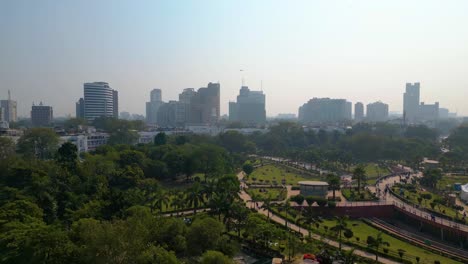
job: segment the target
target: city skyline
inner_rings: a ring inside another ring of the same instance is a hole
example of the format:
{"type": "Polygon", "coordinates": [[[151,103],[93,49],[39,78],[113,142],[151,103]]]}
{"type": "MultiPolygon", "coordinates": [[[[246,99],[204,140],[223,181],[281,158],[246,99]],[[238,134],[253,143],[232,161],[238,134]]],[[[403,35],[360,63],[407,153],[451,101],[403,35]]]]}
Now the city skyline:
{"type": "Polygon", "coordinates": [[[88,1],[64,1],[59,4],[55,1],[5,1],[0,4],[0,34],[3,40],[0,44],[0,80],[0,98],[5,99],[9,88],[12,92],[12,99],[18,102],[18,116],[28,116],[32,101],[46,101],[53,107],[55,116],[74,115],[76,99],[81,96],[83,83],[93,81],[108,81],[119,93],[119,109],[133,113],[144,114],[148,93],[156,87],[164,90],[165,100],[177,100],[180,90],[191,87],[197,89],[211,81],[221,83],[221,115],[228,113],[228,102],[236,97],[242,78],[246,80],[245,85],[259,91],[263,80],[263,90],[268,97],[266,109],[268,117],[282,113],[297,113],[297,107],[304,103],[305,98],[344,98],[353,103],[362,102],[366,105],[379,100],[389,104],[391,112],[397,111],[402,113],[403,103],[401,96],[405,89],[405,83],[421,82],[422,102],[440,102],[440,106],[468,116],[468,107],[463,100],[468,91],[468,49],[465,44],[468,40],[468,20],[463,11],[468,8],[468,2],[410,1],[395,1],[380,3],[373,1],[351,2],[347,1],[297,2],[290,4],[273,1],[241,1],[235,2],[187,1],[183,4],[172,2],[143,1],[136,5],[132,2],[88,1]]]}

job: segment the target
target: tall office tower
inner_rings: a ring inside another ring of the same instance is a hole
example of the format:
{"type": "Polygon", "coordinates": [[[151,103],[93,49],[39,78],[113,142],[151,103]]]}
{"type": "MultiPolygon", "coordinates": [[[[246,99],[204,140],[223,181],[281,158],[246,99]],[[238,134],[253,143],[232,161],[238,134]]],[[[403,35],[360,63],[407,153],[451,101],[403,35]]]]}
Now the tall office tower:
{"type": "Polygon", "coordinates": [[[116,90],[112,90],[113,96],[113,117],[117,119],[119,118],[119,112],[118,95],[118,91],[116,90]]]}
{"type": "Polygon", "coordinates": [[[153,89],[150,93],[150,102],[161,102],[162,100],[162,93],[161,89],[153,89]]]}
{"type": "Polygon", "coordinates": [[[158,112],[159,108],[165,103],[162,101],[162,91],[159,89],[153,89],[150,93],[150,101],[146,103],[146,122],[149,124],[158,124],[157,117],[158,112]]]}
{"type": "Polygon", "coordinates": [[[306,123],[331,123],[342,122],[351,120],[350,112],[351,112],[352,105],[344,99],[317,98],[313,98],[299,108],[299,121],[306,123]]]}
{"type": "Polygon", "coordinates": [[[389,105],[381,102],[376,102],[367,105],[367,110],[366,119],[370,122],[384,122],[388,120],[389,112],[389,105]]]}
{"type": "Polygon", "coordinates": [[[237,102],[229,102],[229,121],[239,121],[243,123],[252,125],[261,124],[266,122],[265,97],[264,91],[252,91],[246,86],[242,86],[239,93],[237,97],[237,102]]]}
{"type": "Polygon", "coordinates": [[[196,93],[191,99],[190,104],[190,123],[195,124],[205,124],[212,125],[217,123],[220,117],[220,83],[211,83],[210,81],[206,88],[200,88],[196,93]]]}
{"type": "Polygon", "coordinates": [[[346,114],[346,120],[352,120],[352,103],[347,101],[346,104],[345,108],[346,114]]]}
{"type": "Polygon", "coordinates": [[[48,126],[52,124],[53,118],[53,108],[50,106],[45,106],[42,102],[38,105],[33,105],[32,108],[31,113],[31,117],[32,125],[37,127],[44,126],[48,126]]]}
{"type": "Polygon", "coordinates": [[[102,117],[115,117],[114,108],[114,91],[110,87],[108,83],[104,82],[94,82],[92,83],[84,83],[84,116],[88,121],[92,121],[97,118],[102,117]]]}
{"type": "Polygon", "coordinates": [[[403,103],[404,107],[403,112],[404,118],[406,122],[413,123],[417,121],[420,101],[420,83],[418,82],[413,84],[409,83],[406,83],[406,91],[404,94],[403,103]]]}
{"type": "Polygon", "coordinates": [[[85,99],[81,98],[76,103],[76,118],[85,118],[85,105],[84,100],[85,99]]]}
{"type": "Polygon", "coordinates": [[[0,122],[3,121],[4,121],[4,111],[3,107],[0,107],[0,122]]]}
{"type": "Polygon", "coordinates": [[[178,102],[176,101],[170,101],[167,103],[163,103],[159,108],[157,112],[157,124],[162,127],[175,127],[177,126],[176,121],[176,114],[178,102]]]}
{"type": "Polygon", "coordinates": [[[176,122],[177,126],[184,126],[185,124],[190,122],[191,110],[191,102],[192,98],[196,95],[196,92],[194,88],[187,88],[183,90],[183,91],[179,96],[179,102],[177,103],[176,110],[176,122]]]}
{"type": "Polygon", "coordinates": [[[16,122],[17,120],[17,102],[13,100],[11,100],[11,94],[9,89],[8,92],[8,99],[6,100],[0,100],[0,107],[3,108],[3,121],[10,122],[16,122]]]}
{"type": "Polygon", "coordinates": [[[364,107],[363,103],[359,102],[358,101],[355,105],[354,118],[357,122],[362,121],[364,118],[364,107]]]}

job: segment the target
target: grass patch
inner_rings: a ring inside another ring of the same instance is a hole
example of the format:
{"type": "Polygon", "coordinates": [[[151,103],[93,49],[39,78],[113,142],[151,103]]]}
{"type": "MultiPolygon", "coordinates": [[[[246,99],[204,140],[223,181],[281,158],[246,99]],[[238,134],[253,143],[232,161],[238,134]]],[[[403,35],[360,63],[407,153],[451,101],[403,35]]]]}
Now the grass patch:
{"type": "Polygon", "coordinates": [[[249,188],[245,189],[251,197],[256,197],[261,200],[269,199],[273,201],[282,201],[286,199],[286,195],[287,191],[285,188],[249,188]]]}
{"type": "Polygon", "coordinates": [[[444,175],[441,180],[437,183],[437,188],[440,190],[445,190],[447,185],[450,185],[449,191],[454,191],[453,186],[455,183],[460,183],[463,185],[467,183],[468,183],[468,176],[461,176],[463,175],[456,176],[448,175],[444,175]]]}
{"type": "MultiPolygon", "coordinates": [[[[389,169],[387,167],[383,166],[379,166],[378,164],[373,163],[369,163],[364,166],[364,170],[366,171],[367,180],[369,181],[373,181],[377,179],[378,177],[390,174],[391,173],[389,169]]],[[[352,169],[350,170],[355,170],[355,166],[354,166],[350,168],[352,169]]]]}
{"type": "MultiPolygon", "coordinates": [[[[437,254],[404,241],[392,236],[382,233],[382,239],[390,244],[388,248],[390,255],[399,258],[397,253],[398,249],[403,249],[406,251],[402,259],[416,263],[416,256],[420,257],[420,263],[434,263],[435,259],[440,261],[440,263],[455,264],[462,263],[457,261],[437,254]]],[[[363,248],[367,248],[367,237],[370,236],[376,237],[380,230],[373,227],[360,220],[348,220],[348,227],[352,230],[354,235],[349,240],[343,237],[342,240],[344,244],[353,245],[363,248]]],[[[332,239],[338,241],[336,234],[329,229],[336,225],[336,221],[332,219],[322,219],[318,225],[314,224],[312,226],[312,232],[332,239]]],[[[286,214],[284,210],[279,210],[279,208],[274,208],[274,212],[284,218],[286,218],[286,214]]],[[[288,221],[295,221],[297,213],[291,211],[288,215],[288,221]]],[[[379,251],[381,255],[387,255],[382,247],[379,251]]],[[[302,224],[303,229],[307,227],[302,224]]]]}
{"type": "Polygon", "coordinates": [[[252,174],[248,176],[247,181],[248,184],[255,184],[278,185],[287,185],[298,186],[298,181],[316,180],[320,180],[320,176],[312,177],[305,173],[300,174],[291,169],[287,169],[273,165],[265,165],[254,170],[252,174]]]}

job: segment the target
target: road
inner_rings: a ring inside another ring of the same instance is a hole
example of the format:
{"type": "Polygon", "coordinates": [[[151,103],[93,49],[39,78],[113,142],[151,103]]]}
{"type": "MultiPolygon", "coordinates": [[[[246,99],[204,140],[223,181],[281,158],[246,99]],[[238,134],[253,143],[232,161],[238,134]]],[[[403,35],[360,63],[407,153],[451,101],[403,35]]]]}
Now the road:
{"type": "MultiPolygon", "coordinates": [[[[237,176],[241,183],[242,189],[239,195],[240,197],[245,203],[248,208],[254,208],[257,212],[266,216],[270,216],[270,219],[275,222],[283,225],[287,225],[288,228],[294,231],[301,233],[305,237],[309,237],[309,231],[273,214],[273,213],[267,210],[261,208],[263,202],[257,202],[253,203],[251,197],[243,190],[248,186],[242,181],[245,173],[241,172],[237,176]]],[[[321,241],[329,245],[338,248],[339,246],[339,242],[325,238],[316,234],[310,234],[310,237],[315,240],[321,241]]],[[[355,248],[354,254],[363,257],[371,259],[375,259],[375,255],[355,248]]],[[[389,259],[379,257],[379,262],[387,264],[395,264],[400,263],[389,259]]],[[[342,244],[342,250],[349,250],[354,249],[348,245],[342,244]]]]}

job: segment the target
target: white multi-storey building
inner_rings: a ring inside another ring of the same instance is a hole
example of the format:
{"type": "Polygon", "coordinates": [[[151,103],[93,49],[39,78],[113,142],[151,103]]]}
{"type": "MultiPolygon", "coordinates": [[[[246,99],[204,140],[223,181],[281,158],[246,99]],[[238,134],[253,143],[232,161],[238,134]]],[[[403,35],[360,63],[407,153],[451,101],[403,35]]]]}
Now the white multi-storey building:
{"type": "Polygon", "coordinates": [[[118,102],[114,102],[114,99],[118,101],[116,94],[110,87],[108,83],[104,82],[95,82],[91,83],[84,83],[84,116],[88,121],[92,121],[99,117],[115,117],[114,106],[118,106],[118,102]]]}
{"type": "Polygon", "coordinates": [[[17,120],[17,102],[12,100],[11,99],[11,95],[9,90],[8,93],[8,99],[6,100],[0,100],[0,107],[3,108],[2,111],[2,118],[1,120],[9,122],[16,122],[17,120]]]}

